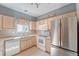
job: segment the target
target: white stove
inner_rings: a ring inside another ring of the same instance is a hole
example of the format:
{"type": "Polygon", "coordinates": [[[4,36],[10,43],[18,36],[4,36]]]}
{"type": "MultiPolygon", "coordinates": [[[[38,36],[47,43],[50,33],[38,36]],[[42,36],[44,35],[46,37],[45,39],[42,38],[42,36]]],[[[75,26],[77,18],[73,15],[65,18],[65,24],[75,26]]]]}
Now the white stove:
{"type": "Polygon", "coordinates": [[[43,50],[44,52],[45,50],[45,38],[47,37],[42,36],[38,36],[37,41],[37,47],[43,50]]]}

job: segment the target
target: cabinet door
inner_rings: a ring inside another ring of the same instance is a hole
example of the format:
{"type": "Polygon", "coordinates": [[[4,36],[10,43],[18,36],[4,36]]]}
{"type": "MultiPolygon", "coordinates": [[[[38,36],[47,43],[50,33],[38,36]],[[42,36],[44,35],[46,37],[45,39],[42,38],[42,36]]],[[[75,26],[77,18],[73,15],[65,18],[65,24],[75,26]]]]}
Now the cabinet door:
{"type": "Polygon", "coordinates": [[[51,42],[49,38],[46,38],[45,42],[46,46],[46,52],[49,52],[50,53],[51,42]]]}
{"type": "Polygon", "coordinates": [[[15,28],[15,19],[12,17],[8,17],[9,21],[9,25],[8,23],[9,27],[10,28],[15,28]]]}
{"type": "Polygon", "coordinates": [[[4,46],[3,41],[0,41],[0,56],[3,56],[4,51],[3,48],[4,46]]]}
{"type": "Polygon", "coordinates": [[[22,38],[21,43],[21,51],[25,50],[26,48],[26,40],[23,40],[22,38]]]}
{"type": "Polygon", "coordinates": [[[24,19],[19,19],[18,24],[24,25],[25,23],[26,25],[26,20],[24,19]]]}
{"type": "Polygon", "coordinates": [[[68,24],[69,36],[69,49],[74,51],[77,52],[77,17],[72,17],[68,18],[68,24]]]}
{"type": "Polygon", "coordinates": [[[36,45],[36,37],[25,37],[27,38],[23,38],[21,41],[21,51],[22,51],[31,47],[35,45],[36,45]]]}
{"type": "Polygon", "coordinates": [[[30,38],[28,42],[29,42],[29,47],[32,47],[33,46],[32,42],[32,38],[30,38]]]}
{"type": "Polygon", "coordinates": [[[0,29],[2,29],[2,15],[0,15],[0,29]]]}
{"type": "Polygon", "coordinates": [[[48,38],[47,37],[45,41],[46,45],[46,46],[50,46],[51,44],[51,40],[48,38]]]}
{"type": "Polygon", "coordinates": [[[30,29],[34,31],[35,29],[36,31],[36,22],[34,21],[30,21],[30,29]]]}
{"type": "Polygon", "coordinates": [[[34,35],[32,38],[32,44],[35,45],[37,44],[36,37],[34,35]]]}
{"type": "Polygon", "coordinates": [[[30,48],[30,43],[28,38],[26,41],[26,49],[30,48]]]}
{"type": "Polygon", "coordinates": [[[51,30],[51,21],[52,20],[48,19],[47,24],[49,30],[51,30]]]}
{"type": "Polygon", "coordinates": [[[5,29],[10,28],[15,28],[15,19],[12,17],[7,16],[3,16],[3,28],[7,28],[5,29]]]}

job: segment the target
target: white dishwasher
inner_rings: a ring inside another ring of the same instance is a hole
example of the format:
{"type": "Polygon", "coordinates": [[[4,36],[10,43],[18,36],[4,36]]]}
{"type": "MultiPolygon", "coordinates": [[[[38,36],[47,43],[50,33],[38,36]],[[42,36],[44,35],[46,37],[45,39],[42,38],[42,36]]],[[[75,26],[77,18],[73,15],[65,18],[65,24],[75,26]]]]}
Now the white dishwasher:
{"type": "Polygon", "coordinates": [[[9,40],[5,41],[5,56],[11,56],[16,54],[20,52],[20,40],[18,39],[11,39],[13,40],[9,40]]]}

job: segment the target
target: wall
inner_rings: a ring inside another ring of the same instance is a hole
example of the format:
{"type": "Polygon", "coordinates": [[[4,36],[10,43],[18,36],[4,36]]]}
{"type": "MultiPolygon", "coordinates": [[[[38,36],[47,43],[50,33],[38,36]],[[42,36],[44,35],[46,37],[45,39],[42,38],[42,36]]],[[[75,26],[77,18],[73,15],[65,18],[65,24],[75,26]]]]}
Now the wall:
{"type": "Polygon", "coordinates": [[[26,14],[24,14],[22,13],[11,9],[3,6],[1,4],[0,6],[0,14],[3,15],[13,16],[17,19],[23,17],[24,17],[29,20],[35,20],[36,18],[32,16],[30,16],[26,14]]]}
{"type": "Polygon", "coordinates": [[[55,10],[47,13],[38,17],[38,21],[40,19],[47,18],[53,16],[51,17],[64,14],[70,12],[76,11],[76,4],[74,3],[70,3],[72,4],[69,4],[65,6],[55,10]]]}
{"type": "MultiPolygon", "coordinates": [[[[0,14],[3,15],[12,16],[16,18],[16,20],[20,20],[18,19],[23,17],[27,19],[25,20],[31,21],[35,21],[37,19],[35,17],[27,15],[28,14],[24,14],[22,13],[11,9],[3,6],[1,4],[0,7],[0,14]]],[[[0,37],[5,36],[19,36],[27,33],[18,33],[17,34],[16,29],[6,29],[4,30],[0,30],[0,37]]],[[[28,34],[29,34],[29,33],[28,32],[28,34]]]]}

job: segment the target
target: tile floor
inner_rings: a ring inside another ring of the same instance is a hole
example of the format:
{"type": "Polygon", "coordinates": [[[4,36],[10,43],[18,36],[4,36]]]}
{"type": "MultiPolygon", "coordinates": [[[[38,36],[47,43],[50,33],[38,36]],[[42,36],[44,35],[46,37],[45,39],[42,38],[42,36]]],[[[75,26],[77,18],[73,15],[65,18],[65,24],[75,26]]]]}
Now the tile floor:
{"type": "Polygon", "coordinates": [[[74,52],[67,50],[61,48],[55,47],[51,47],[51,56],[77,56],[77,54],[78,53],[74,52]]]}
{"type": "Polygon", "coordinates": [[[41,50],[35,46],[31,48],[22,52],[21,53],[16,55],[17,56],[49,56],[49,54],[41,50]]]}
{"type": "MultiPolygon", "coordinates": [[[[49,56],[49,55],[49,54],[41,50],[35,46],[31,48],[20,53],[15,56],[49,56]]],[[[52,56],[77,56],[77,53],[76,53],[66,50],[54,47],[52,47],[51,50],[51,54],[50,55],[52,56]]]]}

